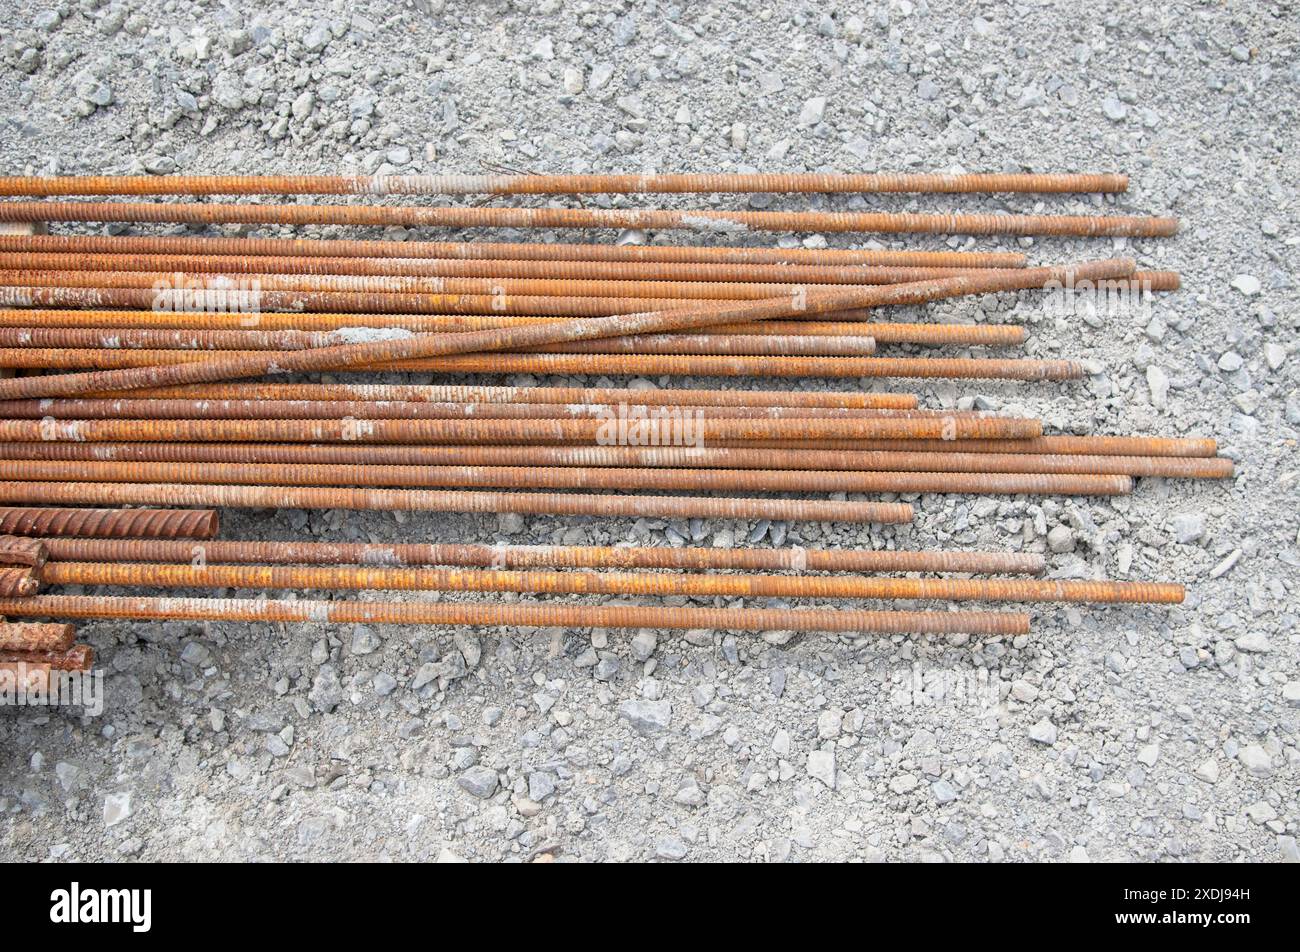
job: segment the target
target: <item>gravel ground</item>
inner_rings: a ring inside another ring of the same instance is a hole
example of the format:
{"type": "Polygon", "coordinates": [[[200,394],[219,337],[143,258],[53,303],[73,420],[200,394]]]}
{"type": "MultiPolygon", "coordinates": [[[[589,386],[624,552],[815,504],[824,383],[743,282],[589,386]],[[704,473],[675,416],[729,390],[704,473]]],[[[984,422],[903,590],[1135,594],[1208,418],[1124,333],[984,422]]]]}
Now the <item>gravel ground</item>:
{"type": "MultiPolygon", "coordinates": [[[[0,709],[0,843],[10,859],[864,860],[1297,860],[1297,428],[1296,298],[1298,29],[1295,5],[1098,3],[874,2],[859,4],[376,3],[1,2],[0,171],[6,173],[344,171],[1002,170],[1130,171],[1131,192],[1111,198],[811,197],[813,205],[837,208],[1104,211],[1181,215],[1182,234],[1152,242],[911,238],[888,247],[1021,248],[1042,262],[1123,253],[1184,274],[1184,291],[1114,314],[1051,314],[1033,293],[938,304],[934,319],[1028,323],[1028,355],[1085,358],[1091,376],[1077,385],[892,382],[932,406],[978,405],[1028,411],[1064,431],[1214,436],[1241,467],[1224,483],[1142,481],[1133,497],[1115,499],[916,497],[917,522],[902,528],[282,512],[228,513],[225,537],[536,542],[985,548],[1049,552],[1052,576],[1186,580],[1189,598],[1180,608],[1038,609],[1028,638],[855,637],[210,624],[84,624],[107,674],[108,707],[98,719],[63,711],[0,709]]],[[[748,235],[736,242],[849,246],[863,235],[748,235]]],[[[751,198],[752,207],[805,208],[809,198],[751,198]]],[[[736,197],[666,199],[672,207],[745,203],[736,197]]],[[[610,232],[527,238],[614,240],[610,232]]]]}

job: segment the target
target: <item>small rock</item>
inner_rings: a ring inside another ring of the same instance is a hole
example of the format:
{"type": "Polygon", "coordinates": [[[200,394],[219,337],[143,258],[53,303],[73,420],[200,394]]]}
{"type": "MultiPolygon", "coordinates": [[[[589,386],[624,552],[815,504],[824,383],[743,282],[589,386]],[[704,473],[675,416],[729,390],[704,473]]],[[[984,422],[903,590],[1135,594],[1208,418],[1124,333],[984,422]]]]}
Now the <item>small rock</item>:
{"type": "Polygon", "coordinates": [[[1205,526],[1204,516],[1200,513],[1182,513],[1175,516],[1171,523],[1175,540],[1180,544],[1190,544],[1199,540],[1204,536],[1205,526]]]}
{"type": "Polygon", "coordinates": [[[382,645],[382,640],[368,625],[359,625],[354,629],[351,650],[353,654],[364,655],[372,653],[382,645]]]}
{"type": "Polygon", "coordinates": [[[544,772],[534,772],[529,774],[528,779],[529,799],[541,803],[554,793],[556,788],[554,778],[551,774],[544,772]]]}
{"type": "Polygon", "coordinates": [[[1049,549],[1054,553],[1064,553],[1073,552],[1077,546],[1073,531],[1068,527],[1058,525],[1048,532],[1047,541],[1049,549]]]}
{"type": "Polygon", "coordinates": [[[1254,776],[1264,778],[1270,776],[1273,771],[1271,758],[1262,746],[1253,744],[1245,746],[1238,754],[1238,760],[1248,772],[1254,776]]]}
{"type": "Polygon", "coordinates": [[[1235,639],[1234,644],[1239,651],[1251,653],[1267,653],[1272,649],[1268,639],[1263,632],[1250,632],[1235,639]]]}
{"type": "Polygon", "coordinates": [[[132,815],[133,811],[132,794],[128,792],[120,792],[106,795],[103,806],[103,820],[106,828],[110,828],[124,821],[132,815]]]}
{"type": "Polygon", "coordinates": [[[1231,286],[1244,295],[1249,297],[1254,296],[1259,294],[1262,288],[1260,280],[1253,275],[1247,274],[1238,274],[1231,280],[1231,286]]]}
{"type": "Polygon", "coordinates": [[[1153,364],[1147,367],[1146,374],[1147,383],[1153,405],[1158,409],[1163,409],[1167,407],[1167,400],[1170,383],[1168,376],[1162,369],[1153,364]]]}
{"type": "Polygon", "coordinates": [[[667,730],[671,724],[671,704],[666,700],[655,701],[642,699],[624,701],[619,707],[619,714],[639,732],[646,734],[667,730]]]}
{"type": "Polygon", "coordinates": [[[1276,811],[1273,806],[1266,801],[1261,800],[1245,808],[1249,818],[1257,824],[1263,824],[1276,819],[1277,815],[1276,811]]]}
{"type": "Polygon", "coordinates": [[[498,785],[498,776],[496,771],[484,766],[476,766],[468,769],[457,778],[457,783],[461,788],[475,797],[482,799],[487,799],[495,793],[498,785]]]}
{"type": "Polygon", "coordinates": [[[798,126],[803,127],[809,127],[814,126],[821,122],[823,118],[827,102],[826,97],[815,97],[807,100],[803,106],[798,119],[798,126]]]}
{"type": "Polygon", "coordinates": [[[1122,121],[1126,117],[1127,111],[1127,106],[1116,97],[1112,95],[1107,97],[1103,100],[1102,107],[1104,115],[1110,120],[1114,122],[1122,121]]]}
{"type": "Polygon", "coordinates": [[[658,838],[656,843],[655,854],[657,858],[669,860],[679,860],[687,856],[687,846],[679,839],[669,836],[658,838]]]}
{"type": "Polygon", "coordinates": [[[1138,761],[1149,767],[1153,767],[1159,757],[1160,749],[1158,744],[1148,744],[1139,749],[1137,756],[1138,761]]]}
{"type": "Polygon", "coordinates": [[[829,788],[834,789],[836,770],[834,748],[822,750],[814,750],[809,754],[806,767],[808,775],[820,781],[829,788]]]}
{"type": "Polygon", "coordinates": [[[1056,726],[1049,720],[1044,718],[1029,728],[1028,734],[1032,741],[1051,746],[1056,743],[1058,735],[1056,726]]]}
{"type": "Polygon", "coordinates": [[[630,644],[630,648],[634,657],[641,661],[646,661],[651,657],[657,645],[657,637],[654,631],[649,629],[640,629],[633,637],[630,644]]]}
{"type": "Polygon", "coordinates": [[[1212,758],[1204,762],[1195,769],[1194,773],[1197,778],[1207,783],[1213,784],[1217,783],[1220,775],[1220,769],[1217,762],[1212,758]]]}

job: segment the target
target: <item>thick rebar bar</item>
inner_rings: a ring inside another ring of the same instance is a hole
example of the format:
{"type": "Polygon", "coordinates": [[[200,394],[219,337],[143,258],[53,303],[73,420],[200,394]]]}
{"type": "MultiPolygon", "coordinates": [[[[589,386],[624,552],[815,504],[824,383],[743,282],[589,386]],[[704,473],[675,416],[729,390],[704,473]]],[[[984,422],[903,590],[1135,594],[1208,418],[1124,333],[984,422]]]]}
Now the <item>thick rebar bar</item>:
{"type": "MultiPolygon", "coordinates": [[[[1019,358],[940,358],[559,353],[511,352],[477,353],[368,363],[324,368],[335,373],[424,372],[451,374],[503,374],[792,378],[933,378],[1044,381],[1081,379],[1085,374],[1081,362],[1019,358]]],[[[85,392],[134,390],[138,380],[158,381],[219,378],[226,373],[208,369],[212,363],[229,361],[248,368],[247,376],[263,375],[258,366],[271,368],[264,373],[288,372],[284,367],[288,358],[319,354],[337,348],[327,347],[301,351],[221,351],[219,357],[204,351],[29,348],[0,349],[0,368],[27,369],[67,369],[78,373],[0,380],[0,398],[77,395],[85,392]],[[180,373],[193,367],[199,371],[191,376],[180,373]]]]}
{"type": "Polygon", "coordinates": [[[0,235],[0,252],[24,252],[175,254],[241,256],[386,257],[513,261],[599,261],[673,263],[847,265],[979,268],[1017,268],[1026,266],[1026,255],[1016,252],[969,252],[869,249],[836,249],[592,244],[402,241],[375,239],[323,239],[121,235],[0,235]]]}
{"type": "Polygon", "coordinates": [[[64,623],[0,623],[0,651],[11,651],[22,652],[33,651],[66,652],[73,647],[75,639],[75,626],[64,623]]]}
{"type": "Polygon", "coordinates": [[[233,358],[227,357],[186,364],[0,380],[0,398],[71,396],[92,391],[164,386],[196,382],[210,382],[275,373],[315,371],[362,364],[512,349],[580,340],[664,332],[886,304],[913,303],[960,295],[1073,282],[1086,278],[1123,277],[1136,269],[1132,259],[1118,259],[1061,267],[994,272],[974,272],[969,276],[797,296],[728,307],[691,308],[453,334],[426,334],[398,341],[381,341],[293,352],[272,352],[233,358]]]}
{"type": "Polygon", "coordinates": [[[40,588],[40,580],[29,567],[0,567],[0,597],[28,597],[37,593],[40,588]]]}
{"type": "Polygon", "coordinates": [[[775,407],[912,409],[919,404],[916,395],[857,391],[785,390],[736,390],[693,388],[626,388],[602,387],[501,386],[442,384],[355,384],[335,383],[252,383],[204,384],[132,391],[131,397],[202,399],[349,401],[376,401],[501,404],[506,403],[551,403],[565,406],[591,404],[711,407],[775,407]]]}
{"type": "Polygon", "coordinates": [[[144,255],[129,253],[29,253],[0,251],[0,269],[19,270],[233,274],[351,275],[462,278],[484,280],[503,279],[733,283],[856,284],[886,284],[950,276],[962,272],[963,268],[862,265],[737,264],[698,262],[575,261],[543,261],[496,259],[450,259],[330,256],[144,255]]]}
{"type": "MultiPolygon", "coordinates": [[[[0,459],[96,460],[126,462],[200,462],[444,466],[617,467],[734,468],[797,470],[805,469],[966,473],[1038,473],[1210,479],[1232,478],[1236,464],[1227,457],[937,452],[915,452],[904,449],[872,450],[749,449],[731,446],[660,446],[444,445],[436,446],[166,443],[81,444],[65,443],[0,443],[0,459]]],[[[755,414],[755,410],[735,409],[712,412],[755,414]]],[[[803,409],[791,413],[845,412],[803,409]]],[[[162,411],[151,414],[156,419],[168,415],[162,411]]]]}
{"type": "Polygon", "coordinates": [[[746,193],[1117,193],[1128,189],[1128,175],[1116,173],[807,173],[595,174],[577,175],[511,174],[360,175],[228,175],[0,177],[0,196],[158,195],[552,195],[585,194],[746,193]]]}
{"type": "Polygon", "coordinates": [[[953,416],[936,417],[886,417],[794,419],[733,419],[675,420],[671,416],[647,419],[459,419],[277,420],[215,419],[159,420],[137,419],[85,420],[0,420],[0,441],[27,442],[114,442],[163,441],[405,443],[508,443],[535,442],[640,445],[678,445],[689,437],[695,445],[715,440],[782,439],[1025,439],[1041,435],[1041,422],[1030,418],[953,416]]]}
{"type": "Polygon", "coordinates": [[[0,599],[0,614],[18,616],[116,619],[205,620],[315,623],[413,624],[539,628],[568,627],[706,629],[741,631],[791,630],[872,633],[965,633],[987,635],[1020,635],[1029,633],[1029,616],[1019,612],[913,612],[813,609],[715,608],[575,604],[555,602],[511,603],[487,602],[368,602],[345,600],[331,601],[114,596],[40,595],[27,599],[0,599]]]}
{"type": "MultiPolygon", "coordinates": [[[[142,538],[161,539],[209,539],[215,536],[219,527],[219,518],[216,510],[146,509],[108,509],[0,507],[0,533],[42,537],[142,538]]],[[[67,502],[81,503],[74,495],[67,502]]]]}
{"type": "Polygon", "coordinates": [[[92,647],[85,645],[76,645],[64,651],[54,650],[0,651],[0,670],[11,670],[11,666],[24,665],[56,671],[70,671],[85,672],[90,671],[93,664],[94,653],[92,647]]]}
{"type": "Polygon", "coordinates": [[[749,492],[964,493],[997,494],[1122,495],[1132,491],[1132,479],[1126,475],[1101,475],[965,472],[867,472],[835,470],[714,469],[440,466],[408,466],[321,464],[302,464],[287,474],[282,465],[251,463],[200,463],[0,460],[0,479],[32,481],[83,481],[101,483],[195,483],[279,486],[289,479],[296,486],[420,487],[573,490],[617,490],[632,487],[643,491],[749,492]]]}
{"type": "Polygon", "coordinates": [[[386,567],[255,565],[59,562],[49,564],[45,583],[148,588],[205,588],[335,590],[393,590],[559,594],[615,594],[645,596],[696,596],[979,601],[1179,604],[1184,599],[1183,585],[1161,583],[1022,579],[887,578],[864,576],[746,575],[562,571],[530,571],[386,567]]]}
{"type": "MultiPolygon", "coordinates": [[[[0,327],[21,330],[44,328],[95,328],[112,339],[118,330],[190,331],[194,334],[171,338],[180,341],[192,339],[217,349],[297,349],[355,342],[379,329],[419,332],[458,332],[563,321],[571,316],[507,315],[446,315],[260,312],[256,313],[220,313],[173,311],[0,309],[0,327]]],[[[710,327],[711,334],[846,336],[873,337],[877,342],[946,345],[1013,345],[1023,343],[1028,334],[1021,325],[912,323],[904,322],[874,323],[847,319],[847,312],[839,312],[835,321],[777,320],[710,327]]],[[[574,342],[563,345],[569,353],[585,347],[599,346],[599,342],[574,342]]]]}
{"type": "Polygon", "coordinates": [[[556,208],[552,207],[315,205],[75,202],[0,202],[0,222],[90,222],[379,226],[475,228],[681,229],[709,233],[736,234],[751,231],[1065,236],[1097,237],[1104,236],[1148,237],[1169,236],[1177,232],[1178,220],[1171,217],[789,211],[756,211],[703,209],[677,210],[634,208],[556,208]]]}
{"type": "Polygon", "coordinates": [[[2,535],[0,539],[0,565],[12,566],[16,565],[38,570],[43,566],[47,558],[47,549],[39,539],[13,535],[2,535]]]}
{"type": "Polygon", "coordinates": [[[635,495],[620,495],[285,486],[147,484],[143,483],[27,482],[0,482],[0,502],[51,504],[77,503],[119,505],[168,503],[184,505],[252,508],[345,509],[375,511],[408,511],[551,515],[589,515],[619,517],[707,518],[870,523],[910,523],[914,511],[909,504],[847,501],[635,495]]]}
{"type": "Polygon", "coordinates": [[[988,574],[1040,574],[1046,567],[1045,557],[1032,553],[1001,552],[807,549],[797,546],[789,548],[695,548],[616,546],[551,546],[463,544],[391,544],[220,540],[200,541],[55,538],[44,539],[52,558],[67,561],[108,562],[196,562],[397,566],[441,565],[492,568],[584,568],[718,570],[724,569],[863,572],[929,572],[988,574]]]}

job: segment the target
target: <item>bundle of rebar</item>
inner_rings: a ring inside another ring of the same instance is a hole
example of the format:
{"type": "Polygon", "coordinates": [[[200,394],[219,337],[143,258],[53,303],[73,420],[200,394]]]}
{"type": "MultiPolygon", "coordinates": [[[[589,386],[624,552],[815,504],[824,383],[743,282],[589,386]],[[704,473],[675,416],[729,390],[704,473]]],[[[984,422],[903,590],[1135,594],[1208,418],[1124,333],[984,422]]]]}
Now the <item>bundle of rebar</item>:
{"type": "MultiPolygon", "coordinates": [[[[726,389],[338,382],[335,374],[503,374],[803,380],[988,379],[1041,383],[1082,378],[1080,361],[986,354],[1027,343],[1024,325],[893,321],[891,309],[970,295],[1033,291],[1150,294],[1177,290],[1180,276],[1121,258],[1032,266],[1020,252],[144,235],[0,235],[0,368],[15,374],[0,381],[0,505],[131,508],[0,509],[12,559],[40,547],[40,562],[0,562],[0,615],[31,618],[172,618],[425,624],[1024,634],[1024,613],[785,607],[785,599],[1172,604],[1183,598],[1175,584],[960,576],[1041,574],[1046,561],[1036,554],[987,552],[401,545],[215,540],[215,510],[162,511],[138,506],[310,508],[685,519],[907,523],[912,503],[860,496],[950,493],[1108,496],[1132,492],[1136,478],[1229,478],[1234,468],[1208,439],[1048,434],[1035,418],[922,406],[914,394],[856,390],[726,389]],[[421,591],[544,595],[533,602],[291,601],[160,596],[37,594],[40,585],[166,590],[421,591]],[[708,600],[712,606],[573,602],[587,596],[708,600]],[[897,345],[961,349],[957,354],[880,353],[897,345]]],[[[1130,215],[986,214],[509,206],[94,201],[0,201],[0,221],[692,230],[718,235],[787,231],[1160,238],[1176,232],[1176,219],[1130,215]]],[[[751,175],[115,176],[0,179],[0,197],[268,195],[407,196],[735,193],[1123,193],[1128,177],[1110,174],[751,175]]],[[[0,650],[58,653],[70,651],[51,626],[16,626],[0,650]]]]}

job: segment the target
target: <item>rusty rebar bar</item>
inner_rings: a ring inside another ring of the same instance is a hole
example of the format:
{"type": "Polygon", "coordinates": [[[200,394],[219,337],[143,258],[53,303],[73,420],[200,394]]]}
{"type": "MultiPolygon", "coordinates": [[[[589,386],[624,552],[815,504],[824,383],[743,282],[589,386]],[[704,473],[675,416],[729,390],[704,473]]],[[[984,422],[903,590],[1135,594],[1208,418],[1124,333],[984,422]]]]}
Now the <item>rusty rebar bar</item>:
{"type": "Polygon", "coordinates": [[[54,650],[0,651],[0,664],[3,670],[10,670],[10,666],[16,666],[21,664],[53,671],[70,671],[85,672],[90,671],[93,664],[94,653],[92,647],[85,645],[75,645],[64,651],[54,650]]]}
{"type": "Polygon", "coordinates": [[[127,253],[29,253],[0,251],[0,269],[19,270],[225,274],[273,274],[435,277],[486,280],[503,279],[733,283],[791,283],[805,286],[820,284],[886,284],[957,275],[963,268],[863,265],[743,264],[696,262],[474,259],[450,259],[340,256],[146,255],[127,253]]]}
{"type": "Polygon", "coordinates": [[[41,176],[0,178],[0,195],[45,197],[95,195],[537,195],[707,193],[1114,193],[1127,191],[1128,175],[1117,173],[804,173],[596,174],[574,175],[556,174],[297,175],[41,176]]]}
{"type": "Polygon", "coordinates": [[[1028,440],[927,440],[902,443],[884,440],[812,440],[806,441],[770,440],[735,441],[730,444],[744,448],[850,451],[898,450],[904,449],[916,452],[1131,456],[1142,457],[1214,457],[1217,452],[1216,440],[1203,438],[1173,438],[1138,436],[1082,436],[1050,435],[1028,440]]]}
{"type": "Polygon", "coordinates": [[[1019,473],[804,470],[441,466],[406,466],[326,464],[302,464],[288,472],[279,464],[0,460],[0,479],[31,481],[83,481],[103,483],[194,483],[280,486],[287,480],[298,486],[426,487],[570,490],[617,490],[632,487],[642,491],[751,492],[960,493],[993,494],[1123,495],[1132,491],[1132,479],[1126,475],[1095,475],[1019,473]]]}
{"type": "Polygon", "coordinates": [[[744,247],[537,243],[397,241],[378,239],[322,239],[120,235],[0,235],[0,251],[29,253],[60,252],[79,254],[102,253],[172,254],[239,256],[384,257],[512,261],[606,261],[652,263],[676,263],[904,266],[911,267],[1017,268],[1026,266],[1026,255],[1016,252],[969,252],[869,249],[829,249],[744,247]]]}
{"type": "Polygon", "coordinates": [[[136,419],[85,420],[0,420],[0,442],[115,442],[162,441],[402,443],[506,443],[535,442],[643,445],[675,445],[672,441],[690,437],[697,441],[763,439],[1025,439],[1041,435],[1041,422],[1029,418],[977,416],[762,419],[715,419],[684,423],[669,417],[639,419],[381,419],[351,420],[340,418],[312,420],[214,419],[158,420],[136,419]]]}
{"type": "Polygon", "coordinates": [[[928,572],[987,574],[1041,574],[1047,565],[1044,556],[1032,553],[1001,552],[807,549],[801,547],[760,549],[612,546],[542,546],[491,544],[391,544],[217,540],[205,541],[48,538],[44,541],[55,560],[98,562],[179,562],[246,563],[396,566],[444,565],[490,568],[587,568],[712,570],[726,569],[861,572],[928,572]]]}
{"type": "Polygon", "coordinates": [[[745,575],[563,571],[530,571],[386,567],[254,565],[60,562],[50,562],[45,580],[49,583],[144,588],[203,588],[341,590],[394,590],[558,594],[614,594],[644,596],[691,596],[1038,602],[1179,604],[1184,599],[1183,585],[1163,583],[1021,579],[886,578],[865,576],[745,575]]]}
{"type": "Polygon", "coordinates": [[[573,627],[711,629],[742,631],[784,630],[889,633],[966,633],[988,635],[1021,635],[1029,632],[1029,616],[1019,612],[913,612],[813,609],[715,608],[576,604],[555,602],[509,603],[487,602],[368,602],[345,600],[330,601],[114,596],[39,595],[29,599],[0,599],[0,614],[28,617],[118,618],[319,623],[415,624],[508,627],[573,627]]]}
{"type": "Polygon", "coordinates": [[[24,566],[38,571],[44,564],[48,555],[46,548],[39,539],[13,535],[2,535],[0,539],[0,565],[16,566],[24,566]]]}
{"type": "Polygon", "coordinates": [[[701,232],[732,234],[757,231],[1064,236],[1098,237],[1103,236],[1155,237],[1175,235],[1179,221],[1172,217],[790,211],[757,211],[704,209],[676,210],[636,208],[556,208],[552,207],[311,205],[75,202],[11,202],[0,203],[0,222],[93,222],[384,226],[468,228],[679,229],[701,232]]]}
{"type": "MultiPolygon", "coordinates": [[[[1084,279],[1125,276],[1136,270],[1132,259],[1114,259],[1071,266],[996,272],[974,272],[968,276],[823,293],[723,307],[691,308],[462,333],[418,335],[404,340],[354,344],[295,352],[269,352],[240,357],[227,357],[186,364],[0,380],[0,398],[71,396],[96,390],[126,389],[223,380],[275,373],[315,371],[362,364],[501,350],[607,337],[664,332],[886,304],[914,303],[948,297],[1044,285],[1054,282],[1069,283],[1084,279]]],[[[866,358],[821,358],[835,360],[870,359],[866,358]]]]}
{"type": "MultiPolygon", "coordinates": [[[[501,374],[798,378],[934,378],[1042,381],[1082,379],[1083,365],[1076,361],[1005,358],[811,357],[777,356],[546,353],[507,351],[412,359],[323,368],[338,373],[366,373],[389,371],[458,374],[501,374]]],[[[165,385],[176,379],[211,379],[218,374],[207,366],[218,361],[207,352],[179,350],[123,350],[12,348],[0,350],[0,367],[20,369],[69,369],[79,373],[0,380],[0,398],[72,395],[96,391],[115,392],[136,389],[135,381],[145,379],[165,385]],[[178,373],[189,368],[200,368],[193,376],[178,373]]],[[[299,351],[222,351],[220,359],[251,368],[264,360],[269,373],[287,372],[283,358],[320,354],[335,347],[299,351]]],[[[250,368],[248,376],[261,374],[250,368]]]]}
{"type": "Polygon", "coordinates": [[[75,639],[75,626],[64,623],[0,623],[0,651],[11,651],[22,652],[33,651],[66,652],[73,647],[75,639]]]}
{"type": "Polygon", "coordinates": [[[855,391],[745,390],[709,389],[458,385],[454,384],[356,384],[336,383],[256,383],[202,384],[132,391],[131,397],[146,398],[348,401],[377,401],[499,404],[503,403],[608,404],[708,407],[774,407],[911,409],[918,406],[916,395],[855,391]]]}
{"type": "MultiPolygon", "coordinates": [[[[674,447],[511,445],[381,445],[223,444],[169,443],[103,444],[47,443],[0,443],[0,459],[97,460],[123,462],[200,462],[440,466],[635,467],[803,469],[988,473],[1038,473],[1210,479],[1232,478],[1235,462],[1227,457],[937,452],[914,452],[903,449],[877,450],[750,449],[732,446],[674,447]]],[[[797,409],[796,413],[837,412],[797,409]]],[[[738,408],[719,412],[754,413],[738,408]]]]}
{"type": "MultiPolygon", "coordinates": [[[[127,328],[98,329],[84,328],[0,328],[0,348],[43,348],[176,349],[206,352],[231,349],[302,350],[345,343],[346,335],[332,341],[313,340],[314,335],[288,331],[194,331],[127,328]]],[[[610,338],[564,345],[585,353],[708,356],[859,356],[875,353],[875,340],[869,336],[845,336],[684,334],[680,333],[610,338]]],[[[545,348],[529,348],[526,352],[548,352],[545,348]]],[[[362,337],[356,332],[351,340],[362,337]]]]}
{"type": "Polygon", "coordinates": [[[909,504],[818,500],[473,491],[459,491],[328,487],[65,482],[0,482],[0,502],[52,504],[78,503],[120,505],[168,503],[182,505],[257,508],[338,509],[377,511],[409,511],[554,515],[591,515],[615,517],[703,518],[872,523],[907,523],[914,513],[909,504]]]}
{"type": "Polygon", "coordinates": [[[40,580],[29,567],[0,567],[0,597],[29,597],[37,593],[40,588],[40,580]]]}
{"type": "MultiPolygon", "coordinates": [[[[43,328],[94,328],[109,336],[121,329],[195,332],[194,339],[219,349],[298,349],[356,342],[375,329],[395,329],[416,332],[457,332],[562,321],[571,316],[519,315],[458,315],[260,312],[255,314],[172,311],[0,309],[0,327],[21,330],[43,328]]],[[[776,320],[715,326],[709,329],[712,334],[847,336],[873,337],[878,343],[907,343],[941,345],[1013,345],[1023,343],[1028,333],[1021,325],[910,323],[906,322],[873,323],[847,319],[842,311],[836,321],[776,320]]],[[[564,345],[568,352],[600,345],[596,342],[575,342],[564,345]]]]}
{"type": "MultiPolygon", "coordinates": [[[[108,509],[0,507],[0,533],[42,537],[61,537],[68,536],[102,538],[209,539],[215,536],[219,527],[218,512],[210,509],[191,510],[173,509],[108,509]]],[[[68,502],[79,503],[84,501],[69,497],[68,502]]]]}

